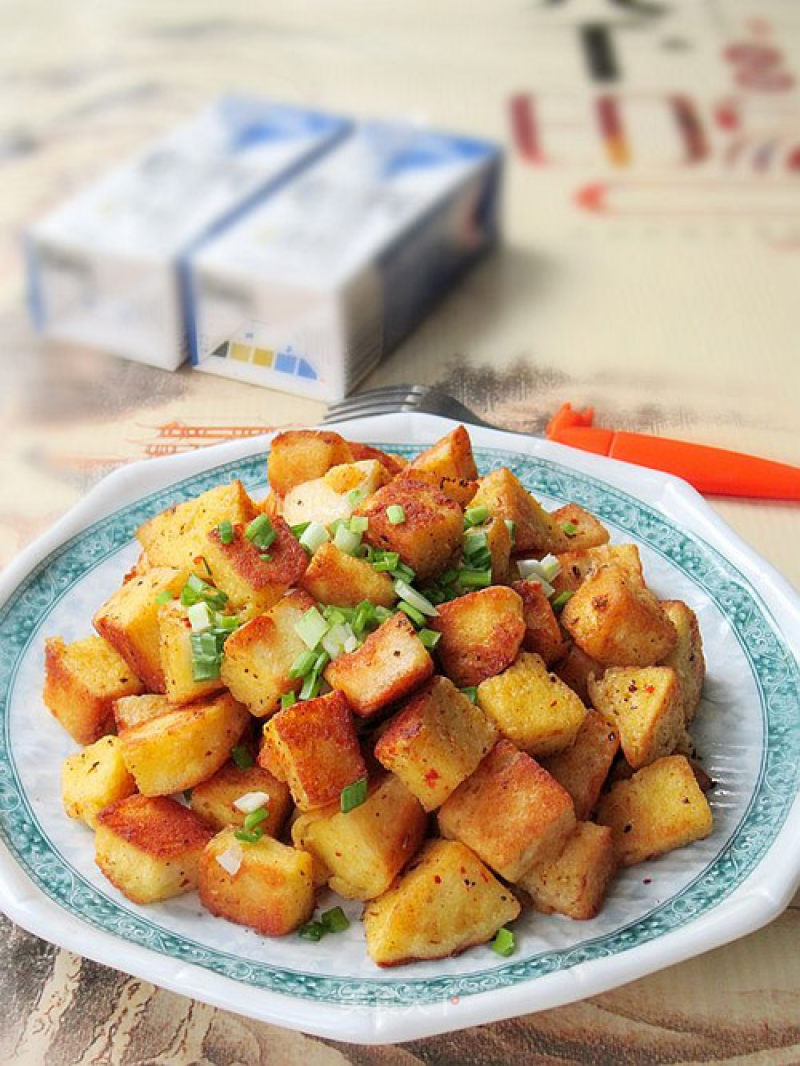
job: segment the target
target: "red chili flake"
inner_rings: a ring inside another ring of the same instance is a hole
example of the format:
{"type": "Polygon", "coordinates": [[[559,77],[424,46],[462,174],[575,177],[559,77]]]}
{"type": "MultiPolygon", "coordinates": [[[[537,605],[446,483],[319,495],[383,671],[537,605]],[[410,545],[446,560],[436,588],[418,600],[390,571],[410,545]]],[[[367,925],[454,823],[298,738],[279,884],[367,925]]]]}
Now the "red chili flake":
{"type": "Polygon", "coordinates": [[[427,785],[432,786],[439,779],[440,775],[438,771],[434,767],[425,772],[425,780],[427,785]]]}
{"type": "Polygon", "coordinates": [[[435,883],[440,884],[442,880],[440,875],[435,875],[434,878],[435,883]]]}
{"type": "Polygon", "coordinates": [[[653,694],[655,691],[655,687],[652,685],[646,685],[645,687],[645,691],[649,694],[653,694]]]}

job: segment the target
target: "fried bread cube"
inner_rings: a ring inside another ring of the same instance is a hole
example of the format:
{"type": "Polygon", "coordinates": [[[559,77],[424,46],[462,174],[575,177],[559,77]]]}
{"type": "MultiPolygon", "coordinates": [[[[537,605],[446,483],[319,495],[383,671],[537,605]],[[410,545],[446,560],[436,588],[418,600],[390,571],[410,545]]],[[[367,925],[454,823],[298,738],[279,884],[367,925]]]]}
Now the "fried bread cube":
{"type": "Polygon", "coordinates": [[[478,476],[469,435],[464,426],[460,425],[419,454],[411,462],[408,469],[432,473],[441,477],[474,481],[478,476]]]}
{"type": "Polygon", "coordinates": [[[572,798],[578,820],[583,821],[587,819],[595,806],[620,746],[619,732],[615,725],[596,710],[586,714],[572,746],[556,755],[542,761],[542,766],[565,788],[572,798]]]}
{"type": "Polygon", "coordinates": [[[521,645],[525,630],[522,601],[517,592],[506,586],[490,586],[440,604],[437,617],[431,619],[430,627],[442,634],[437,647],[437,653],[446,673],[460,687],[473,686],[501,672],[513,662],[521,645]]]}
{"type": "Polygon", "coordinates": [[[588,684],[591,677],[601,678],[606,668],[586,654],[575,644],[571,642],[565,656],[555,664],[554,669],[558,675],[581,699],[584,704],[590,703],[588,684]]]}
{"type": "Polygon", "coordinates": [[[193,674],[192,627],[185,608],[176,600],[159,606],[158,619],[160,656],[167,698],[172,705],[186,703],[223,689],[225,684],[219,679],[196,681],[193,674]]]}
{"type": "Polygon", "coordinates": [[[545,594],[540,583],[534,580],[523,580],[513,583],[512,587],[522,600],[524,626],[523,647],[527,650],[539,654],[548,666],[564,656],[567,648],[567,643],[549,599],[545,594]]]}
{"type": "Polygon", "coordinates": [[[126,660],[109,644],[99,636],[92,637],[66,644],[61,637],[47,638],[45,645],[45,680],[43,692],[44,703],[73,739],[82,744],[88,744],[114,730],[113,701],[126,695],[142,692],[144,686],[126,660]]]}
{"type": "Polygon", "coordinates": [[[581,585],[588,574],[604,564],[612,563],[623,568],[637,585],[644,584],[643,571],[638,547],[632,544],[611,545],[607,544],[594,547],[578,548],[560,553],[557,557],[561,567],[560,573],[553,579],[552,584],[557,594],[566,591],[573,592],[581,585]]]}
{"type": "Polygon", "coordinates": [[[202,851],[213,835],[213,830],[187,808],[170,798],[134,795],[113,803],[98,814],[95,841],[95,861],[109,881],[133,903],[143,904],[171,898],[192,890],[197,886],[197,870],[202,851]]]}
{"type": "Polygon", "coordinates": [[[246,525],[232,526],[232,538],[229,543],[224,543],[218,528],[212,529],[207,536],[205,558],[211,571],[215,585],[226,594],[233,608],[247,608],[251,616],[265,611],[274,606],[287,590],[301,578],[308,564],[308,554],[292,533],[284,519],[278,516],[271,520],[276,538],[266,551],[249,539],[246,525]]]}
{"type": "Polygon", "coordinates": [[[198,873],[198,886],[201,902],[212,914],[255,929],[267,936],[281,936],[291,932],[310,918],[314,907],[314,887],[312,879],[312,858],[307,854],[265,835],[255,843],[241,843],[236,839],[234,829],[230,826],[217,834],[208,844],[201,855],[198,873]]]}
{"type": "Polygon", "coordinates": [[[345,694],[354,713],[363,718],[372,717],[388,705],[405,697],[427,680],[433,673],[434,663],[410,622],[403,614],[398,612],[382,624],[353,652],[341,655],[327,666],[323,675],[328,683],[345,694]]]}
{"type": "Polygon", "coordinates": [[[618,862],[624,867],[650,859],[710,835],[713,827],[712,813],[688,760],[682,754],[663,757],[638,771],[628,780],[618,781],[601,801],[598,811],[598,823],[611,827],[618,862]]]}
{"type": "Polygon", "coordinates": [[[484,681],[478,686],[477,701],[502,734],[523,750],[535,756],[552,755],[572,745],[586,715],[586,709],[577,695],[555,674],[549,671],[541,657],[535,653],[521,652],[515,661],[504,672],[484,681]]]}
{"type": "Polygon", "coordinates": [[[117,732],[124,730],[174,708],[165,695],[161,694],[143,694],[139,695],[122,697],[113,702],[113,711],[117,732]]]}
{"type": "Polygon", "coordinates": [[[258,799],[260,793],[263,799],[256,807],[263,807],[267,812],[267,817],[258,823],[260,829],[269,836],[277,837],[281,831],[291,808],[291,801],[288,787],[263,768],[257,765],[241,768],[229,760],[214,775],[194,787],[191,794],[191,806],[197,815],[217,830],[230,826],[241,829],[247,813],[236,806],[236,802],[246,797],[258,799]]]}
{"type": "Polygon", "coordinates": [[[491,558],[492,584],[505,584],[509,582],[511,552],[513,547],[512,533],[503,518],[490,518],[482,528],[486,532],[487,544],[491,558]]]}
{"type": "Polygon", "coordinates": [[[501,927],[519,916],[520,905],[509,889],[495,879],[469,848],[457,842],[431,839],[418,857],[387,892],[367,904],[364,913],[364,926],[368,953],[379,966],[391,966],[422,959],[437,959],[459,954],[469,947],[489,941],[501,927]]]}
{"type": "Polygon", "coordinates": [[[237,524],[246,524],[258,515],[257,507],[238,479],[228,484],[215,487],[156,516],[139,528],[137,536],[152,567],[195,568],[199,557],[205,554],[208,531],[224,520],[237,524]]]}
{"type": "Polygon", "coordinates": [[[379,461],[386,470],[390,478],[402,472],[408,466],[408,461],[403,457],[396,454],[386,452],[361,442],[348,441],[352,454],[353,461],[361,461],[371,459],[379,461]]]}
{"type": "Polygon", "coordinates": [[[661,660],[661,665],[672,667],[676,672],[681,690],[684,724],[688,727],[693,720],[700,701],[705,675],[705,662],[701,636],[696,615],[686,604],[680,601],[662,601],[661,606],[674,626],[678,635],[678,641],[672,652],[661,660]]]}
{"type": "Polygon", "coordinates": [[[478,489],[469,506],[487,506],[490,516],[513,521],[515,530],[515,551],[541,553],[564,551],[567,547],[566,537],[554,519],[546,512],[509,469],[500,467],[479,480],[478,489]]]}
{"type": "Polygon", "coordinates": [[[301,814],[292,827],[292,838],[296,846],[311,853],[328,871],[330,888],[345,898],[369,900],[387,890],[394,878],[418,850],[427,829],[427,818],[420,804],[396,776],[387,774],[371,781],[366,802],[344,814],[337,803],[321,809],[301,814]]]}
{"type": "Polygon", "coordinates": [[[671,652],[677,644],[677,634],[674,626],[651,591],[640,585],[621,566],[606,564],[591,572],[568,601],[561,614],[561,622],[581,649],[591,657],[608,666],[646,666],[654,664],[671,652]]]}
{"type": "Polygon", "coordinates": [[[123,731],[118,735],[125,764],[134,777],[140,792],[148,796],[171,795],[191,788],[213,775],[227,760],[231,750],[239,741],[250,720],[246,709],[226,692],[166,712],[123,731]]]}
{"type": "Polygon", "coordinates": [[[236,699],[245,704],[254,716],[263,717],[274,713],[280,707],[280,696],[291,691],[299,691],[303,681],[290,678],[289,674],[292,664],[307,648],[295,630],[295,625],[314,604],[313,599],[300,589],[291,589],[267,612],[252,619],[231,634],[225,642],[223,659],[220,671],[221,679],[236,699]]]}
{"type": "Polygon", "coordinates": [[[91,828],[96,828],[98,813],[113,802],[131,795],[136,791],[135,781],[126,768],[121,754],[119,738],[115,736],[105,736],[81,751],[66,758],[62,767],[62,798],[65,811],[69,817],[82,820],[91,828]]]}
{"type": "Polygon", "coordinates": [[[354,458],[350,444],[336,432],[323,430],[289,430],[276,435],[271,442],[267,465],[267,475],[271,487],[279,496],[284,496],[298,485],[321,477],[333,466],[352,462],[354,458]]]}
{"type": "Polygon", "coordinates": [[[382,462],[372,459],[333,466],[324,476],[296,485],[283,499],[283,516],[292,525],[307,521],[315,521],[327,526],[339,519],[348,519],[361,502],[391,479],[382,462]]]}
{"type": "Polygon", "coordinates": [[[497,730],[489,718],[447,678],[435,675],[403,708],[391,721],[376,743],[374,754],[380,763],[397,775],[428,812],[440,806],[463,780],[473,772],[497,739],[497,730]]]}
{"type": "Polygon", "coordinates": [[[413,491],[415,483],[421,488],[425,487],[440,492],[464,508],[473,497],[477,489],[477,481],[442,476],[435,473],[408,466],[401,473],[396,480],[413,491]]]}
{"type": "Polygon", "coordinates": [[[357,558],[342,551],[331,542],[327,542],[316,551],[300,581],[300,585],[319,602],[339,606],[356,606],[365,599],[375,604],[386,607],[392,606],[397,598],[390,575],[376,571],[365,559],[357,558]]]}
{"type": "Polygon", "coordinates": [[[464,781],[440,808],[438,814],[440,830],[446,838],[459,840],[470,848],[488,865],[507,880],[516,881],[536,862],[541,862],[557,854],[576,825],[573,803],[568,793],[534,760],[506,740],[500,740],[471,776],[464,781]]]}
{"type": "Polygon", "coordinates": [[[534,866],[520,879],[519,886],[529,893],[535,909],[546,914],[559,913],[577,920],[591,919],[598,914],[616,868],[616,861],[612,833],[608,827],[581,820],[567,841],[563,849],[557,857],[545,863],[534,866]]]}
{"type": "Polygon", "coordinates": [[[353,718],[347,700],[342,692],[335,691],[316,698],[299,702],[273,716],[264,727],[264,739],[258,762],[287,783],[297,806],[303,811],[322,806],[338,800],[343,789],[366,775],[366,768],[356,735],[353,718]]]}
{"type": "Polygon", "coordinates": [[[684,735],[683,703],[676,673],[671,667],[656,666],[639,668],[612,667],[607,670],[600,681],[590,680],[589,689],[593,705],[618,727],[621,745],[627,761],[633,769],[638,769],[675,750],[684,735]]]}
{"type": "Polygon", "coordinates": [[[160,655],[159,610],[158,598],[162,593],[177,596],[187,581],[188,571],[165,567],[154,567],[120,587],[95,614],[93,623],[96,630],[125,660],[151,693],[165,693],[166,685],[160,655]]]}
{"type": "Polygon", "coordinates": [[[588,549],[606,544],[609,539],[609,532],[595,516],[576,503],[572,502],[565,505],[555,511],[551,512],[551,516],[563,532],[571,549],[588,549]]]}
{"type": "Polygon", "coordinates": [[[419,580],[432,578],[445,569],[454,553],[461,547],[463,531],[463,509],[455,500],[423,482],[398,478],[381,488],[357,507],[355,514],[368,519],[369,525],[363,536],[364,541],[373,547],[397,552],[403,562],[414,570],[419,580]],[[395,517],[395,508],[401,508],[402,521],[393,524],[390,516],[395,517]]]}

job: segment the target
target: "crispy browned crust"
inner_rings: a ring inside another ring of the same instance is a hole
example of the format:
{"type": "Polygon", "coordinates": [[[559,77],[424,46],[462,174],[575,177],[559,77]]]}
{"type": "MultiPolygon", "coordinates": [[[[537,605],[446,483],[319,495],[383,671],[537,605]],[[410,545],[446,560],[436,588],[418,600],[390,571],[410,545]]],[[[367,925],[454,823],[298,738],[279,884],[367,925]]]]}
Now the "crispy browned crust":
{"type": "Polygon", "coordinates": [[[358,442],[348,441],[354,462],[369,460],[376,460],[381,463],[392,477],[397,475],[408,465],[406,460],[402,457],[385,452],[369,445],[358,442]]]}
{"type": "Polygon", "coordinates": [[[301,579],[302,587],[321,602],[338,606],[355,606],[365,599],[377,605],[389,607],[397,600],[390,574],[377,572],[366,560],[357,558],[340,551],[333,543],[329,542],[322,545],[313,556],[301,579]]]}
{"type": "Polygon", "coordinates": [[[230,544],[222,544],[217,527],[207,534],[234,571],[254,590],[259,591],[279,586],[287,588],[299,580],[308,565],[308,555],[291,532],[283,518],[276,516],[271,521],[278,536],[265,552],[246,537],[244,525],[235,525],[234,537],[230,544]],[[261,557],[267,553],[271,558],[266,561],[261,557]]]}
{"type": "Polygon", "coordinates": [[[532,581],[522,580],[511,585],[523,601],[523,616],[525,627],[523,642],[525,649],[539,654],[548,666],[563,656],[567,648],[567,642],[549,600],[538,583],[532,581]]]}
{"type": "Polygon", "coordinates": [[[431,620],[430,626],[442,634],[436,650],[445,671],[458,687],[477,685],[507,668],[514,661],[521,645],[525,631],[522,600],[514,590],[505,586],[490,586],[442,604],[438,608],[438,616],[431,620]]]}
{"type": "Polygon", "coordinates": [[[564,525],[570,524],[576,528],[573,532],[565,533],[568,543],[575,549],[591,548],[605,544],[609,539],[609,532],[596,517],[576,503],[569,503],[551,513],[551,517],[563,531],[564,525]]]}
{"type": "Polygon", "coordinates": [[[176,857],[194,848],[203,848],[214,834],[213,829],[193,812],[169,797],[146,797],[139,794],[114,802],[98,814],[98,823],[108,829],[121,839],[151,856],[158,858],[176,857]]]}
{"type": "Polygon", "coordinates": [[[298,484],[323,476],[331,467],[354,461],[350,445],[337,432],[321,430],[289,430],[278,434],[272,439],[267,465],[268,479],[273,490],[281,496],[285,495],[298,484]]]}

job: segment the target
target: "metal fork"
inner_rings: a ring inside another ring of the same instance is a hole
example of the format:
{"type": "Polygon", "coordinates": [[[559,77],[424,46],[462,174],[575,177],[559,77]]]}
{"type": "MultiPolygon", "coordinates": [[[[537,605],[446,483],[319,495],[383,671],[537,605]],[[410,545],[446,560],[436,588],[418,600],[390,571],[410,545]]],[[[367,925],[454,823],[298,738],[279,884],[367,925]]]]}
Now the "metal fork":
{"type": "Polygon", "coordinates": [[[323,423],[343,421],[399,412],[416,411],[438,415],[480,426],[491,428],[500,428],[483,419],[447,393],[434,387],[423,385],[397,385],[377,388],[350,396],[332,405],[322,419],[323,423]]]}

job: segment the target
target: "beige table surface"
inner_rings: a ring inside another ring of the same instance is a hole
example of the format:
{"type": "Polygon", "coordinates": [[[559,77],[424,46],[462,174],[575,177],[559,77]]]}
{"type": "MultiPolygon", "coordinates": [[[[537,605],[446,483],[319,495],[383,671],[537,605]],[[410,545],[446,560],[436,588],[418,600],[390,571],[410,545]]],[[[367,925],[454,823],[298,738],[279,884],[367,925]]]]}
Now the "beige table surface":
{"type": "MultiPolygon", "coordinates": [[[[561,402],[592,403],[607,424],[749,450],[800,465],[800,289],[800,197],[775,211],[770,190],[798,189],[800,13],[786,2],[598,0],[379,3],[113,2],[69,6],[48,0],[6,0],[0,6],[0,280],[0,485],[0,565],[60,515],[100,477],[121,463],[288,423],[315,423],[321,405],[185,371],[172,375],[34,338],[24,315],[19,237],[23,227],[60,198],[227,88],[237,88],[362,114],[405,116],[495,137],[508,147],[505,242],[364,384],[437,382],[497,425],[538,433],[561,402]],[[748,118],[735,146],[719,121],[697,166],[680,161],[685,145],[664,150],[637,127],[636,151],[621,159],[574,117],[602,92],[643,97],[691,92],[705,119],[734,100],[748,118]],[[581,51],[581,26],[599,21],[612,28],[622,71],[618,83],[598,84],[581,51]],[[513,135],[511,100],[535,97],[543,115],[554,115],[544,165],[513,135]],[[730,47],[743,42],[778,49],[785,78],[768,90],[731,68],[730,47]],[[614,205],[604,213],[579,209],[579,191],[602,181],[614,205]],[[707,206],[697,211],[675,196],[686,181],[707,206]],[[720,186],[734,190],[734,209],[717,210],[720,186]],[[655,205],[641,209],[640,189],[656,189],[655,205]]],[[[211,1009],[56,949],[4,922],[0,948],[0,1057],[6,1062],[38,1064],[250,1064],[506,1063],[717,1063],[767,1066],[800,1062],[800,907],[796,902],[781,918],[744,940],[581,1004],[395,1048],[369,1049],[312,1039],[211,1009]]],[[[800,586],[800,506],[714,500],[715,509],[796,586],[800,586]]]]}

